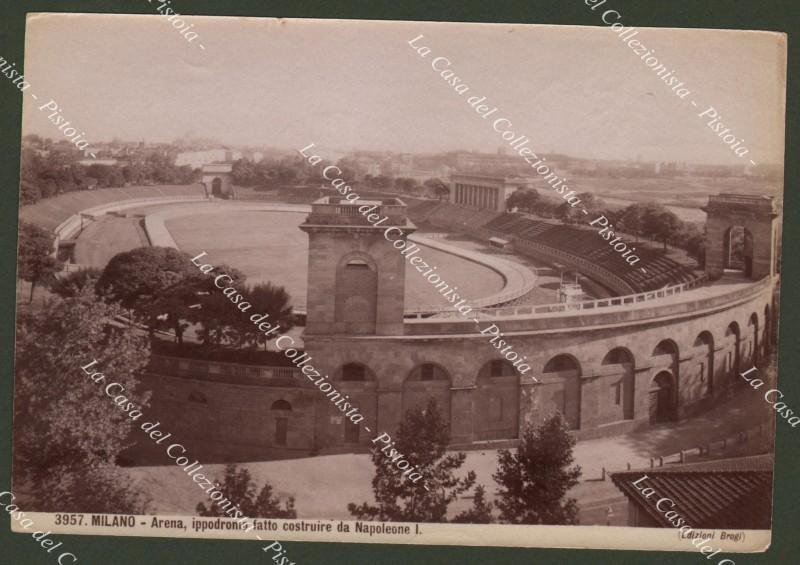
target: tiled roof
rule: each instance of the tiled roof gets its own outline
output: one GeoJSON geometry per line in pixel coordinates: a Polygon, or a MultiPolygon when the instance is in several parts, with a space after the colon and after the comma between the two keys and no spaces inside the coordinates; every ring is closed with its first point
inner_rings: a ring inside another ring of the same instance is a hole
{"type": "Polygon", "coordinates": [[[610,478],[622,492],[657,522],[665,527],[672,527],[670,521],[655,506],[659,498],[666,497],[675,502],[674,509],[694,528],[714,528],[770,529],[771,523],[772,481],[772,455],[678,465],[661,468],[613,473],[610,478]],[[656,494],[648,500],[641,493],[633,483],[645,475],[650,477],[637,486],[654,488],[656,494]]]}

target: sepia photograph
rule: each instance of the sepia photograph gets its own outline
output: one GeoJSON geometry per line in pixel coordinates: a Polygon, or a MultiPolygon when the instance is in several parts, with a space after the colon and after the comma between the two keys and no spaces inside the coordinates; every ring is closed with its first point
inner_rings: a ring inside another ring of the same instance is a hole
{"type": "Polygon", "coordinates": [[[787,34],[767,31],[646,27],[606,0],[580,0],[591,26],[180,15],[176,1],[143,2],[145,14],[30,12],[26,18],[24,61],[0,53],[3,88],[20,92],[21,132],[14,344],[11,482],[0,487],[0,506],[15,533],[34,537],[43,561],[82,562],[75,540],[89,535],[250,540],[253,562],[301,563],[293,542],[682,551],[720,565],[771,561],[776,432],[796,438],[800,409],[783,387],[792,377],[778,370],[787,84],[787,34]]]}

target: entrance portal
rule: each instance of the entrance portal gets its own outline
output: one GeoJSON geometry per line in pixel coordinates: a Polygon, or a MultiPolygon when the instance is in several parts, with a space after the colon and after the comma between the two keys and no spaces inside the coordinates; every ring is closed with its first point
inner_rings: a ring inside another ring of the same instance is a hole
{"type": "Polygon", "coordinates": [[[222,181],[219,177],[215,177],[212,182],[212,195],[216,198],[222,197],[222,181]]]}
{"type": "Polygon", "coordinates": [[[675,409],[674,402],[674,387],[672,374],[666,371],[662,371],[653,379],[649,393],[649,411],[651,424],[665,422],[674,420],[675,409]]]}

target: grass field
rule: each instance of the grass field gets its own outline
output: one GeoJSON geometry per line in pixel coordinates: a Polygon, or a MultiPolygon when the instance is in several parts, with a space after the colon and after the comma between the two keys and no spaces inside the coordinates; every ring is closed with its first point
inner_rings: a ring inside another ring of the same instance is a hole
{"type": "MultiPolygon", "coordinates": [[[[306,213],[252,211],[218,211],[174,218],[166,221],[166,227],[181,249],[193,255],[206,251],[212,264],[226,264],[245,272],[249,283],[268,281],[284,286],[299,304],[303,304],[307,288],[308,238],[298,227],[306,217],[306,213]]],[[[469,299],[479,298],[500,291],[504,285],[503,277],[489,268],[447,253],[424,247],[420,253],[429,264],[438,266],[437,270],[448,283],[459,287],[458,294],[469,299]]],[[[435,289],[415,269],[406,269],[406,303],[408,307],[427,305],[443,305],[444,301],[435,289]]]]}

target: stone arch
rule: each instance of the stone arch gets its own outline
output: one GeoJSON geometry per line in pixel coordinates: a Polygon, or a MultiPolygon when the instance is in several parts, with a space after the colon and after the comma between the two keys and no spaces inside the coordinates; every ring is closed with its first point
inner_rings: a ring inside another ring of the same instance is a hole
{"type": "Polygon", "coordinates": [[[737,271],[742,272],[745,277],[751,278],[753,273],[753,237],[751,231],[742,225],[732,225],[725,232],[723,239],[723,269],[729,271],[737,271]]]}
{"type": "Polygon", "coordinates": [[[485,363],[478,372],[474,402],[475,431],[477,440],[517,439],[519,435],[520,396],[519,376],[511,363],[504,359],[494,359],[485,363]]]}
{"type": "Polygon", "coordinates": [[[607,371],[614,371],[608,375],[612,378],[611,395],[608,408],[605,412],[612,415],[610,421],[634,418],[635,408],[635,357],[626,347],[616,347],[606,354],[601,363],[607,371]]]}
{"type": "Polygon", "coordinates": [[[702,209],[707,213],[706,230],[707,235],[706,256],[706,271],[712,280],[721,277],[728,268],[737,268],[751,280],[758,280],[775,272],[778,258],[776,239],[778,231],[776,220],[779,214],[774,198],[761,195],[734,194],[709,195],[708,204],[702,209]],[[732,247],[735,252],[732,257],[730,252],[732,247]]]}
{"type": "Polygon", "coordinates": [[[287,401],[282,399],[280,399],[273,402],[270,409],[274,411],[284,411],[291,412],[292,408],[291,404],[287,401]]]}
{"type": "Polygon", "coordinates": [[[288,442],[289,417],[293,408],[290,403],[282,398],[272,403],[270,410],[271,410],[274,424],[273,437],[273,444],[277,446],[287,446],[288,442]]]}
{"type": "Polygon", "coordinates": [[[356,362],[349,362],[342,365],[337,372],[338,381],[343,382],[356,382],[375,381],[375,375],[367,366],[362,363],[356,362]]]}
{"type": "Polygon", "coordinates": [[[223,182],[220,177],[214,177],[211,183],[212,195],[213,196],[220,199],[223,195],[223,191],[222,188],[223,182]]]}
{"type": "Polygon", "coordinates": [[[544,376],[554,378],[559,382],[560,386],[556,388],[553,397],[553,406],[562,413],[569,428],[577,430],[581,425],[582,378],[582,367],[576,358],[569,354],[559,354],[550,359],[545,365],[543,371],[544,376]]]}
{"type": "Polygon", "coordinates": [[[760,352],[759,347],[760,343],[759,336],[759,324],[758,315],[754,312],[752,312],[748,320],[748,329],[749,336],[746,354],[748,361],[748,365],[753,365],[757,364],[760,358],[760,352]]]}
{"type": "Polygon", "coordinates": [[[714,392],[714,338],[710,331],[704,330],[698,334],[693,344],[696,350],[695,358],[698,366],[697,381],[701,389],[701,396],[712,396],[714,392]]]}
{"type": "Polygon", "coordinates": [[[403,414],[409,409],[416,407],[424,408],[430,399],[436,400],[444,420],[450,423],[451,405],[451,377],[447,370],[439,364],[431,362],[423,362],[411,369],[403,383],[402,406],[403,414]]]}
{"type": "Polygon", "coordinates": [[[676,380],[673,374],[667,370],[662,370],[653,377],[649,391],[649,405],[650,423],[652,424],[670,421],[674,420],[676,416],[675,387],[676,380]]]}
{"type": "Polygon", "coordinates": [[[359,251],[354,251],[344,255],[340,260],[336,270],[335,297],[335,321],[347,323],[347,333],[365,334],[374,333],[377,314],[377,302],[378,270],[376,262],[370,255],[359,251]]]}
{"type": "MultiPolygon", "coordinates": [[[[335,390],[324,388],[319,390],[328,397],[321,400],[324,406],[323,413],[327,412],[337,419],[341,418],[341,428],[339,440],[343,444],[355,445],[366,442],[368,438],[363,437],[360,430],[361,424],[354,424],[350,418],[342,417],[342,412],[332,404],[342,399],[352,406],[357,406],[367,421],[374,423],[377,418],[377,379],[370,367],[357,361],[349,361],[340,366],[334,373],[335,390]]],[[[320,388],[326,384],[321,383],[320,388]]]]}
{"type": "Polygon", "coordinates": [[[670,391],[674,396],[671,401],[676,408],[679,404],[679,399],[682,392],[680,382],[680,360],[679,347],[674,340],[667,338],[658,342],[651,353],[655,374],[661,370],[665,370],[669,372],[673,378],[670,391]]]}
{"type": "Polygon", "coordinates": [[[725,349],[724,374],[727,384],[731,382],[740,371],[741,361],[741,331],[738,323],[734,321],[727,326],[725,333],[725,349]]]}

